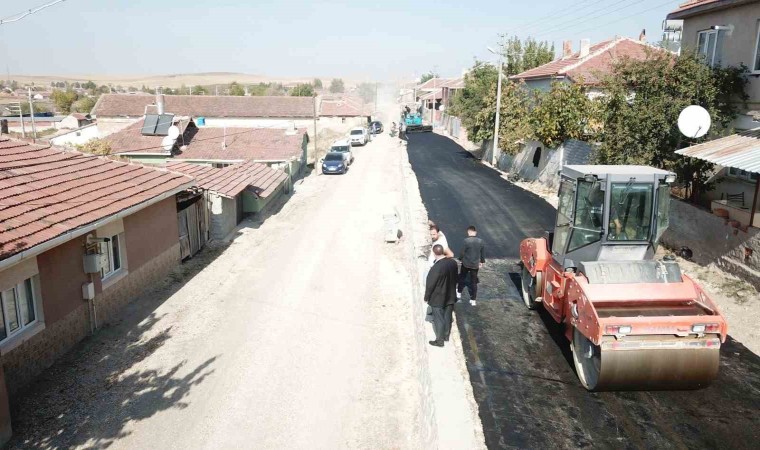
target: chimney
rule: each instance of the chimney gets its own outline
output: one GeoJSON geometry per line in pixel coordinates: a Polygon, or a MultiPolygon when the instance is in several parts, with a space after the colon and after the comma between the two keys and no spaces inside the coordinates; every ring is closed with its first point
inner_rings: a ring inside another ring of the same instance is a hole
{"type": "Polygon", "coordinates": [[[9,134],[8,124],[8,120],[6,119],[0,119],[0,134],[9,134]]]}
{"type": "Polygon", "coordinates": [[[590,51],[590,40],[588,39],[582,39],[580,42],[580,52],[579,57],[583,58],[584,57],[588,56],[590,51]]]}
{"type": "Polygon", "coordinates": [[[572,42],[571,40],[567,40],[563,42],[563,59],[569,58],[572,55],[573,51],[572,46],[572,42]]]}
{"type": "Polygon", "coordinates": [[[643,29],[640,34],[639,37],[639,41],[643,43],[647,42],[646,41],[646,31],[647,30],[643,29]]]}
{"type": "Polygon", "coordinates": [[[157,114],[164,114],[165,110],[165,99],[164,94],[157,94],[156,97],[157,114]]]}

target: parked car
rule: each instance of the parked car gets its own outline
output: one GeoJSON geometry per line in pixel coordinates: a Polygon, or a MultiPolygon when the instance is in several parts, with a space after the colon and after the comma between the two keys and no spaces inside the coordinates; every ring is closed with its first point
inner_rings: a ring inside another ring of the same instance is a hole
{"type": "Polygon", "coordinates": [[[370,130],[374,129],[374,133],[377,134],[381,134],[384,130],[382,122],[378,121],[372,121],[370,124],[370,130]]]}
{"type": "Polygon", "coordinates": [[[344,154],[339,152],[328,152],[322,162],[322,172],[325,174],[345,174],[348,170],[348,164],[345,159],[344,154]]]}
{"type": "Polygon", "coordinates": [[[331,147],[330,152],[334,152],[341,153],[349,166],[353,162],[354,158],[351,148],[353,143],[348,139],[341,139],[333,143],[331,147]]]}
{"type": "Polygon", "coordinates": [[[352,145],[366,145],[369,139],[367,129],[362,127],[358,127],[350,130],[349,137],[352,145]]]}

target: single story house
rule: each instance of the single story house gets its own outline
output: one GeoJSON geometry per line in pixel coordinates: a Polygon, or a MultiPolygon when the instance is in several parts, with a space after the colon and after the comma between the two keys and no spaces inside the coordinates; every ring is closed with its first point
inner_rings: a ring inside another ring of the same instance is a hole
{"type": "Polygon", "coordinates": [[[180,261],[180,250],[176,196],[195,185],[191,177],[178,173],[30,143],[0,136],[0,255],[0,404],[0,442],[6,442],[11,433],[9,402],[17,392],[83,338],[116,317],[120,309],[137,295],[166,276],[180,261]]]}
{"type": "Polygon", "coordinates": [[[319,113],[320,127],[329,128],[338,131],[343,131],[348,132],[351,127],[366,126],[371,121],[372,115],[372,104],[365,104],[359,99],[348,96],[341,96],[339,97],[328,97],[321,99],[319,113]]]}
{"type": "Polygon", "coordinates": [[[72,113],[65,117],[59,124],[59,128],[66,129],[77,129],[92,123],[93,121],[88,114],[78,113],[72,113]]]}
{"type": "Polygon", "coordinates": [[[45,138],[53,145],[58,146],[64,146],[73,147],[84,144],[91,140],[99,137],[98,129],[96,123],[90,123],[79,128],[67,130],[63,129],[57,132],[53,135],[45,138]]]}
{"type": "Polygon", "coordinates": [[[122,130],[101,138],[110,144],[112,155],[118,155],[134,161],[149,164],[164,164],[166,159],[171,157],[178,152],[180,147],[188,144],[199,130],[193,121],[187,118],[164,114],[160,117],[156,115],[148,115],[122,130]],[[170,126],[177,126],[180,135],[168,145],[164,140],[168,135],[170,126]],[[152,116],[156,124],[150,131],[146,127],[152,116]],[[156,131],[158,125],[171,125],[156,131]]]}
{"type": "Polygon", "coordinates": [[[271,201],[284,191],[288,175],[284,171],[273,169],[264,164],[252,162],[237,164],[222,168],[216,168],[209,165],[174,160],[167,163],[166,167],[171,171],[185,174],[193,178],[199,187],[205,191],[209,220],[209,234],[211,239],[221,240],[228,236],[242,220],[245,213],[254,213],[262,211],[271,201]]]}

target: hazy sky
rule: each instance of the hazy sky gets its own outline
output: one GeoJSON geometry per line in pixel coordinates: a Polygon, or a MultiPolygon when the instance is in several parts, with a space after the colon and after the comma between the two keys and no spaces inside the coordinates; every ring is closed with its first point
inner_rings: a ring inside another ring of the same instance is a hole
{"type": "MultiPolygon", "coordinates": [[[[495,44],[499,33],[515,33],[524,38],[529,35],[556,42],[572,38],[576,50],[582,37],[590,38],[593,42],[620,35],[636,38],[644,27],[651,41],[658,41],[664,15],[685,0],[553,0],[531,1],[479,0],[352,0],[276,0],[68,0],[15,23],[0,25],[0,71],[25,74],[100,74],[119,75],[168,74],[202,72],[240,72],[278,77],[339,76],[355,79],[411,78],[434,67],[444,76],[457,76],[477,58],[492,58],[484,47],[495,44]]],[[[20,11],[43,4],[47,0],[0,0],[0,18],[6,18],[20,11]]]]}

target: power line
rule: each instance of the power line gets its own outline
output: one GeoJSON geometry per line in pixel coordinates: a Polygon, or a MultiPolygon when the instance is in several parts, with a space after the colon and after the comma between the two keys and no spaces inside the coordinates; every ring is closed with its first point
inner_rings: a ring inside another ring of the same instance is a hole
{"type": "MultiPolygon", "coordinates": [[[[610,24],[617,23],[626,19],[640,15],[654,10],[673,3],[681,3],[682,0],[669,0],[669,1],[659,4],[651,8],[646,9],[626,16],[618,19],[607,22],[605,23],[610,24]]],[[[582,33],[592,30],[597,27],[591,27],[586,29],[575,32],[575,34],[582,33]]]]}
{"type": "Polygon", "coordinates": [[[607,6],[599,10],[600,14],[596,14],[579,21],[577,18],[568,21],[562,22],[554,27],[553,29],[539,33],[535,36],[544,36],[571,28],[579,24],[585,23],[607,15],[612,14],[621,10],[635,5],[645,0],[637,0],[633,1],[629,0],[618,0],[618,1],[607,6]],[[602,12],[622,3],[626,3],[626,5],[610,11],[602,12]]]}
{"type": "Polygon", "coordinates": [[[587,2],[592,0],[586,0],[572,5],[569,6],[569,7],[561,9],[550,14],[546,16],[540,18],[534,21],[518,26],[511,32],[515,33],[524,31],[529,28],[540,23],[551,20],[564,14],[567,10],[576,9],[573,14],[592,6],[607,0],[598,0],[591,4],[580,7],[582,5],[587,2]],[[575,8],[581,7],[578,9],[575,8]]]}
{"type": "Polygon", "coordinates": [[[59,3],[67,0],[55,0],[40,6],[29,9],[24,11],[7,17],[0,20],[0,26],[6,23],[10,23],[18,21],[28,16],[59,3]]]}

